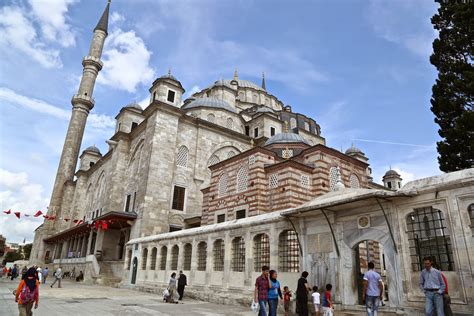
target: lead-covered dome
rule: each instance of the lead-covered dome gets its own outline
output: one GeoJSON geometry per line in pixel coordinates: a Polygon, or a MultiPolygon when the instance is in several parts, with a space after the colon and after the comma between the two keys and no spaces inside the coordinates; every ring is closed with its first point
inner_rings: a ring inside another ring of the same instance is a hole
{"type": "Polygon", "coordinates": [[[385,174],[384,177],[400,177],[400,173],[399,175],[398,172],[392,169],[388,170],[385,174]]]}
{"type": "Polygon", "coordinates": [[[345,154],[349,155],[354,154],[360,154],[364,155],[364,153],[358,148],[352,144],[350,148],[348,148],[345,152],[345,154]]]}
{"type": "Polygon", "coordinates": [[[220,80],[216,81],[213,85],[207,88],[208,89],[218,86],[226,86],[230,88],[234,88],[234,87],[231,83],[232,81],[236,81],[238,86],[244,88],[250,88],[261,91],[266,91],[262,87],[252,82],[247,80],[238,79],[230,80],[226,79],[224,80],[220,80]]]}
{"type": "Polygon", "coordinates": [[[273,144],[290,143],[304,143],[308,145],[310,145],[310,143],[304,138],[300,135],[295,133],[280,133],[275,135],[270,138],[265,142],[265,146],[273,144]]]}
{"type": "Polygon", "coordinates": [[[90,146],[85,149],[84,152],[88,151],[89,152],[97,153],[97,154],[101,155],[100,151],[97,147],[93,145],[94,146],[90,146]]]}
{"type": "Polygon", "coordinates": [[[125,108],[129,108],[136,109],[140,111],[143,111],[143,109],[138,103],[134,102],[132,103],[131,103],[125,106],[125,108]]]}
{"type": "Polygon", "coordinates": [[[211,97],[205,97],[203,98],[198,98],[182,106],[181,109],[186,110],[193,109],[191,108],[205,107],[219,109],[223,109],[234,113],[238,112],[230,105],[225,101],[217,98],[211,97]]]}

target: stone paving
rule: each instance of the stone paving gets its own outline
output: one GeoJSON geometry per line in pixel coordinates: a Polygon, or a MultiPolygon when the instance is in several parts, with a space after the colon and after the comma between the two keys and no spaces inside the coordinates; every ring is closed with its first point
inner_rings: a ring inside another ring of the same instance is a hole
{"type": "MultiPolygon", "coordinates": [[[[222,315],[257,315],[248,308],[241,306],[228,306],[215,304],[184,298],[184,302],[177,304],[168,304],[163,302],[161,297],[153,294],[139,292],[133,290],[81,284],[66,280],[60,289],[56,287],[51,289],[48,284],[41,286],[39,308],[33,311],[33,315],[46,316],[65,315],[69,316],[78,315],[188,315],[192,316],[205,315],[213,316],[222,315]]],[[[19,280],[11,281],[1,277],[0,282],[0,316],[18,315],[18,309],[12,293],[18,284],[19,280]]]]}

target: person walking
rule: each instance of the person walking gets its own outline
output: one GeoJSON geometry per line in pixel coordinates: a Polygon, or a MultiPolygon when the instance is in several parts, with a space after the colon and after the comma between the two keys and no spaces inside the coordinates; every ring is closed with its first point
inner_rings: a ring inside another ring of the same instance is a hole
{"type": "Polygon", "coordinates": [[[11,271],[11,280],[13,280],[17,277],[18,271],[17,265],[15,263],[11,271]]]}
{"type": "Polygon", "coordinates": [[[46,280],[48,276],[49,272],[48,267],[45,267],[43,270],[43,284],[46,284],[46,280]]]}
{"type": "Polygon", "coordinates": [[[288,316],[290,307],[290,303],[292,295],[291,291],[289,290],[288,286],[284,286],[284,304],[285,316],[288,316]]]}
{"type": "Polygon", "coordinates": [[[39,283],[41,284],[42,282],[42,271],[41,267],[38,266],[36,270],[37,271],[37,275],[39,283]]]}
{"type": "Polygon", "coordinates": [[[308,294],[310,290],[311,289],[309,285],[308,286],[307,278],[309,274],[306,270],[301,275],[300,280],[299,278],[296,292],[297,310],[298,315],[303,316],[308,316],[308,294]]]}
{"type": "Polygon", "coordinates": [[[318,288],[317,286],[313,286],[313,292],[311,296],[312,296],[312,299],[314,307],[315,315],[318,316],[320,315],[320,293],[318,292],[318,288]]]}
{"type": "Polygon", "coordinates": [[[59,266],[57,270],[55,271],[53,275],[55,278],[54,282],[50,285],[50,286],[52,289],[54,285],[57,281],[58,283],[58,288],[61,288],[62,271],[62,270],[60,266],[59,266]]]}
{"type": "Polygon", "coordinates": [[[267,314],[268,293],[269,289],[269,266],[262,266],[262,273],[256,280],[254,294],[254,301],[259,303],[259,311],[258,316],[266,316],[267,314]]]}
{"type": "Polygon", "coordinates": [[[185,274],[181,271],[179,271],[177,291],[179,295],[179,300],[182,300],[184,293],[185,286],[187,286],[187,278],[185,274]]]}
{"type": "Polygon", "coordinates": [[[419,284],[420,288],[425,294],[425,312],[426,316],[431,316],[435,309],[437,316],[444,316],[443,295],[447,286],[444,282],[440,271],[434,268],[432,260],[430,257],[425,257],[423,260],[424,266],[425,268],[421,271],[419,284]]]}
{"type": "Polygon", "coordinates": [[[283,299],[282,293],[281,290],[280,283],[277,279],[277,272],[274,270],[270,270],[269,273],[269,283],[268,298],[269,312],[269,316],[276,316],[277,314],[278,305],[279,299],[283,299]]]}
{"type": "Polygon", "coordinates": [[[32,267],[33,268],[28,269],[20,283],[16,291],[15,296],[15,300],[18,304],[19,314],[21,316],[28,316],[32,315],[33,303],[35,309],[38,308],[39,300],[39,282],[36,276],[36,269],[32,267]]]}
{"type": "Polygon", "coordinates": [[[175,301],[175,297],[177,288],[177,283],[176,274],[174,271],[171,275],[168,287],[169,294],[168,299],[168,303],[174,303],[179,304],[177,303],[179,302],[175,301]]]}
{"type": "Polygon", "coordinates": [[[374,271],[375,266],[373,262],[368,262],[368,271],[364,274],[363,279],[362,299],[365,303],[368,316],[377,316],[378,310],[382,297],[384,291],[383,284],[380,274],[374,271]]]}
{"type": "Polygon", "coordinates": [[[333,307],[331,291],[332,291],[332,286],[331,284],[327,284],[325,288],[322,305],[323,311],[323,316],[333,316],[333,307]]]}

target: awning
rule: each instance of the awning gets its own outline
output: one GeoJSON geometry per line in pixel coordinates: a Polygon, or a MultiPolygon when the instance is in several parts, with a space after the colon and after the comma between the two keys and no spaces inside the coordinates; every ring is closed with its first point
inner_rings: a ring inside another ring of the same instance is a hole
{"type": "Polygon", "coordinates": [[[79,225],[72,227],[61,232],[46,238],[42,240],[47,243],[53,243],[69,239],[75,236],[82,235],[89,232],[96,227],[94,224],[97,221],[108,221],[108,225],[107,225],[109,229],[118,229],[126,227],[130,227],[133,223],[133,221],[137,218],[137,214],[133,212],[109,212],[100,216],[89,222],[83,223],[79,225]]]}

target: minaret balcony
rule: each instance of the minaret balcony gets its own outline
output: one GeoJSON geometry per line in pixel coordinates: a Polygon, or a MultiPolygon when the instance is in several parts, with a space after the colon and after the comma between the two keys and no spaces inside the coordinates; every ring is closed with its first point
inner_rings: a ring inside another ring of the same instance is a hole
{"type": "Polygon", "coordinates": [[[103,62],[97,57],[88,55],[90,56],[84,56],[82,63],[82,64],[85,68],[87,65],[91,65],[96,67],[99,71],[102,69],[103,65],[103,62]]]}
{"type": "Polygon", "coordinates": [[[71,102],[73,105],[74,106],[79,105],[79,104],[88,106],[89,110],[93,108],[95,103],[95,100],[91,97],[87,95],[83,94],[75,94],[72,98],[71,102]]]}

